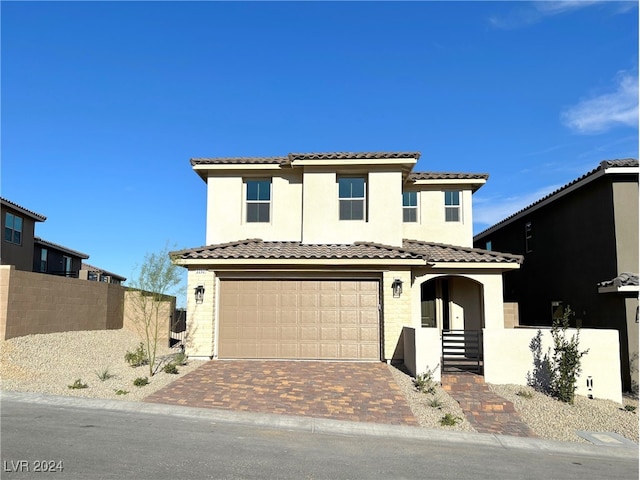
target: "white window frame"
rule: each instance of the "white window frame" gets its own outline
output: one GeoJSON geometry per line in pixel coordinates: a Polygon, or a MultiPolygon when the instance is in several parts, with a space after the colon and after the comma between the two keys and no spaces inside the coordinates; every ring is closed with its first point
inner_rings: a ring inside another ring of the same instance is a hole
{"type": "Polygon", "coordinates": [[[403,193],[402,203],[403,207],[403,223],[419,223],[419,203],[420,205],[419,196],[419,191],[408,191],[403,193]],[[410,194],[412,193],[415,194],[415,205],[405,205],[404,202],[405,197],[404,194],[410,194]],[[405,211],[409,211],[412,210],[415,212],[415,220],[405,220],[405,211]]]}
{"type": "Polygon", "coordinates": [[[530,221],[525,223],[525,253],[529,253],[533,251],[533,241],[532,221],[531,223],[530,221]]]}
{"type": "Polygon", "coordinates": [[[458,223],[462,222],[462,191],[458,190],[446,190],[444,193],[444,202],[445,222],[452,223],[458,223]],[[456,192],[458,196],[457,203],[448,203],[448,194],[452,194],[456,192]],[[457,219],[451,220],[447,218],[447,212],[457,212],[457,219]]]}
{"type": "Polygon", "coordinates": [[[367,221],[367,188],[368,184],[366,175],[338,175],[336,183],[338,188],[338,219],[341,221],[367,221]],[[363,197],[356,196],[340,197],[340,179],[362,179],[364,183],[363,186],[363,197]],[[341,218],[341,205],[343,201],[355,202],[362,201],[362,218],[341,218]]]}
{"type": "Polygon", "coordinates": [[[272,215],[273,181],[272,183],[272,178],[245,178],[243,182],[244,213],[244,223],[251,224],[259,223],[263,224],[267,223],[271,223],[272,215]],[[249,182],[268,182],[269,186],[268,200],[260,199],[249,199],[249,182]],[[261,205],[266,203],[268,206],[268,220],[249,220],[249,205],[261,205]]]}

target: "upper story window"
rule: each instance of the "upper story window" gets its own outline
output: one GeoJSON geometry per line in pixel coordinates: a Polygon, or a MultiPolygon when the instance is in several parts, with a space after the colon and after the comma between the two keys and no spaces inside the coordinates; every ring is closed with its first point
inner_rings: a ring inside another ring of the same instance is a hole
{"type": "Polygon", "coordinates": [[[527,222],[525,225],[525,252],[528,253],[532,251],[533,249],[533,243],[532,236],[533,238],[532,230],[532,226],[531,222],[527,222]]]}
{"type": "Polygon", "coordinates": [[[68,276],[71,273],[72,269],[72,258],[67,256],[63,256],[63,269],[64,273],[68,276]]]}
{"type": "Polygon", "coordinates": [[[403,222],[417,222],[417,192],[403,192],[403,222]]]}
{"type": "Polygon", "coordinates": [[[460,191],[445,191],[445,222],[460,222],[460,191]]]}
{"type": "Polygon", "coordinates": [[[339,220],[365,220],[365,198],[366,185],[364,177],[338,177],[339,195],[339,220]]]}
{"type": "Polygon", "coordinates": [[[271,194],[271,180],[265,179],[255,180],[246,180],[246,221],[249,223],[268,223],[270,220],[271,194]]]}
{"type": "Polygon", "coordinates": [[[46,248],[42,248],[40,257],[40,272],[47,272],[48,255],[48,251],[46,248]]]}
{"type": "Polygon", "coordinates": [[[5,219],[5,241],[19,245],[21,245],[23,225],[23,219],[20,217],[11,213],[7,212],[5,219]]]}

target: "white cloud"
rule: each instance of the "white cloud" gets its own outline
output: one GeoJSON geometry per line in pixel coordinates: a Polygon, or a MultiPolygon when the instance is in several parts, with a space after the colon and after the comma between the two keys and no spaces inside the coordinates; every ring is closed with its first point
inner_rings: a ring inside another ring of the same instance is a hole
{"type": "Polygon", "coordinates": [[[497,196],[489,198],[478,197],[474,196],[474,206],[473,210],[474,224],[481,226],[483,229],[493,225],[519,211],[558,189],[563,185],[554,184],[544,187],[532,192],[521,195],[506,197],[497,196]]]}
{"type": "Polygon", "coordinates": [[[520,3],[504,15],[490,17],[489,21],[491,25],[497,28],[508,29],[523,27],[537,23],[547,18],[562,14],[597,5],[605,5],[616,14],[624,13],[634,8],[637,2],[613,2],[609,0],[559,0],[551,1],[514,2],[514,4],[520,3]]]}
{"type": "Polygon", "coordinates": [[[606,93],[582,100],[576,105],[565,110],[561,115],[564,124],[578,133],[587,134],[600,133],[620,125],[633,127],[638,125],[638,75],[623,74],[619,76],[618,84],[616,90],[611,93],[606,93]]]}

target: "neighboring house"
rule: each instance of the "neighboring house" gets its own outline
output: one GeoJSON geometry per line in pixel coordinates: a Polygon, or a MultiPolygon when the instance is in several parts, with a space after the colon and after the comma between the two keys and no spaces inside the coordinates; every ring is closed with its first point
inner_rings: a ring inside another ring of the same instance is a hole
{"type": "Polygon", "coordinates": [[[81,269],[82,261],[89,258],[89,255],[68,248],[42,239],[35,236],[34,247],[34,255],[32,271],[40,273],[63,276],[73,278],[78,278],[81,269]]]}
{"type": "Polygon", "coordinates": [[[520,268],[522,257],[472,247],[472,194],[487,182],[487,174],[412,172],[420,153],[381,152],[373,153],[314,153],[262,158],[192,158],[192,168],[207,185],[206,245],[173,253],[174,262],[188,268],[188,326],[191,337],[186,350],[191,357],[381,360],[404,360],[403,327],[409,326],[436,333],[450,329],[504,329],[502,273],[520,268]]]}
{"type": "Polygon", "coordinates": [[[620,333],[620,348],[623,389],[637,388],[638,376],[638,212],[638,161],[634,159],[604,161],[595,169],[475,236],[474,245],[481,248],[492,249],[523,255],[525,260],[521,269],[506,273],[504,277],[505,302],[518,302],[520,325],[548,326],[569,307],[574,311],[573,325],[579,327],[617,329],[620,333]]]}
{"type": "Polygon", "coordinates": [[[84,279],[91,281],[103,282],[120,285],[127,280],[126,278],[108,271],[99,268],[88,264],[83,262],[79,273],[79,278],[84,279]]]}
{"type": "Polygon", "coordinates": [[[4,198],[0,198],[0,204],[4,229],[4,235],[0,252],[2,265],[13,265],[17,270],[26,271],[119,284],[126,281],[125,277],[82,263],[89,255],[43,239],[35,235],[35,222],[44,222],[46,217],[25,208],[4,198]]]}
{"type": "Polygon", "coordinates": [[[18,205],[4,198],[0,198],[1,215],[1,219],[4,230],[2,245],[0,252],[2,265],[14,265],[16,269],[26,271],[33,270],[34,260],[35,226],[36,222],[44,222],[46,217],[18,205]]]}

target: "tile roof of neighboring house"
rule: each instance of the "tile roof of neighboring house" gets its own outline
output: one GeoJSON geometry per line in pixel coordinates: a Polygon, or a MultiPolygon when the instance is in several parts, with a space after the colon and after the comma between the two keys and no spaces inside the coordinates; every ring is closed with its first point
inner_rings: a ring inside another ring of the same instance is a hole
{"type": "Polygon", "coordinates": [[[522,263],[522,256],[470,248],[411,240],[404,240],[402,248],[367,242],[356,242],[352,244],[304,244],[293,241],[263,241],[259,239],[248,239],[229,243],[205,246],[173,252],[176,257],[184,260],[209,259],[213,260],[228,259],[380,259],[420,259],[430,262],[459,262],[522,263]]]}
{"type": "Polygon", "coordinates": [[[522,264],[523,260],[522,256],[474,248],[457,246],[416,240],[403,239],[403,249],[411,251],[423,255],[427,262],[441,262],[490,263],[515,263],[522,264]]]}
{"type": "Polygon", "coordinates": [[[97,267],[88,264],[84,262],[82,262],[81,266],[81,270],[86,270],[92,272],[103,274],[110,276],[111,276],[122,281],[126,281],[126,278],[116,274],[97,267]]]}
{"type": "Polygon", "coordinates": [[[5,205],[13,208],[25,214],[30,216],[32,218],[37,221],[46,221],[46,216],[37,213],[27,209],[21,206],[2,197],[0,197],[0,202],[5,205]]]}
{"type": "Polygon", "coordinates": [[[280,165],[288,163],[288,157],[223,157],[221,158],[192,158],[190,162],[192,166],[199,165],[209,165],[232,164],[280,164],[280,165]]]}
{"type": "Polygon", "coordinates": [[[190,162],[192,166],[199,165],[249,164],[273,164],[286,165],[295,160],[337,160],[360,159],[397,159],[406,158],[419,159],[421,153],[417,152],[332,152],[330,153],[291,153],[286,156],[262,157],[232,157],[210,158],[192,158],[190,162]]]}
{"type": "Polygon", "coordinates": [[[518,211],[497,223],[474,236],[474,241],[480,238],[484,235],[509,222],[525,212],[546,202],[555,200],[555,197],[558,197],[572,187],[585,180],[589,180],[597,174],[611,168],[638,167],[639,163],[637,159],[629,158],[625,159],[605,160],[600,163],[598,167],[579,177],[522,209],[518,211]]]}
{"type": "Polygon", "coordinates": [[[288,157],[290,161],[299,160],[336,160],[359,159],[391,159],[412,158],[418,160],[420,156],[420,152],[330,152],[326,153],[290,153],[288,157]]]}
{"type": "Polygon", "coordinates": [[[89,255],[76,251],[55,243],[44,240],[39,237],[34,237],[35,243],[62,251],[64,253],[69,253],[69,254],[80,258],[85,259],[89,258],[89,255]]]}
{"type": "Polygon", "coordinates": [[[486,180],[489,178],[489,174],[481,173],[467,173],[445,172],[414,172],[409,175],[408,179],[411,181],[422,180],[429,180],[434,179],[438,180],[443,179],[471,179],[486,180]]]}
{"type": "Polygon", "coordinates": [[[335,259],[421,259],[420,255],[397,248],[388,246],[365,242],[357,242],[353,244],[304,244],[294,241],[264,241],[260,239],[249,239],[228,243],[204,246],[171,253],[181,259],[335,259]]]}
{"type": "Polygon", "coordinates": [[[624,272],[619,275],[614,279],[598,283],[598,287],[614,287],[635,286],[639,286],[639,277],[637,273],[632,273],[624,272]]]}

